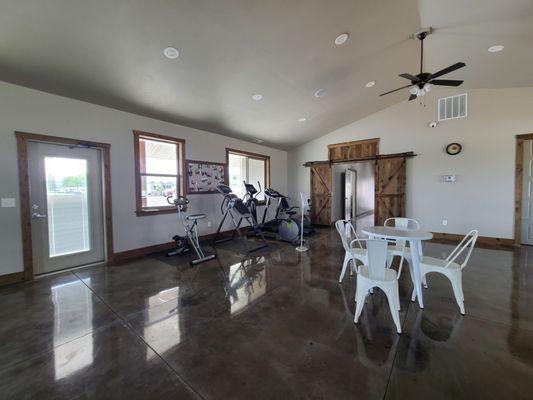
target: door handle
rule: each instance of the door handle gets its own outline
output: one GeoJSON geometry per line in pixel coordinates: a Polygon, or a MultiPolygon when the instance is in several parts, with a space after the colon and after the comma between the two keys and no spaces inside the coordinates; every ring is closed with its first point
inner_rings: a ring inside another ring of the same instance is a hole
{"type": "Polygon", "coordinates": [[[36,212],[35,212],[31,214],[31,218],[34,219],[44,219],[48,216],[41,214],[40,214],[36,212]]]}

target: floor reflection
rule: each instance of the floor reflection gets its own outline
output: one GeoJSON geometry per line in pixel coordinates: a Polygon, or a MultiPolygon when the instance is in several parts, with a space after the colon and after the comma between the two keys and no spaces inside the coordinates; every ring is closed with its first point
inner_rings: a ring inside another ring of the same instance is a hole
{"type": "Polygon", "coordinates": [[[264,255],[255,257],[245,258],[241,262],[231,265],[229,269],[228,282],[225,288],[226,294],[230,301],[231,313],[233,315],[240,313],[248,306],[255,301],[266,294],[268,284],[266,262],[264,255]]]}
{"type": "MultiPolygon", "coordinates": [[[[145,323],[143,337],[149,338],[151,346],[156,349],[161,354],[166,352],[181,342],[182,337],[180,323],[179,304],[180,300],[179,295],[179,287],[164,290],[147,299],[148,307],[144,312],[144,317],[145,323]],[[158,307],[161,303],[165,303],[164,307],[158,307]]],[[[146,359],[150,360],[158,355],[147,348],[146,359]]]]}
{"type": "Polygon", "coordinates": [[[87,332],[92,332],[93,315],[92,298],[90,293],[81,282],[75,281],[58,285],[52,286],[52,299],[54,307],[54,353],[55,379],[58,380],[65,378],[78,371],[91,365],[94,361],[93,354],[93,335],[87,332]],[[79,309],[83,309],[84,313],[77,313],[74,315],[68,311],[74,303],[79,303],[79,309]],[[80,296],[80,285],[85,295],[80,296]],[[82,336],[76,343],[71,341],[82,336]]]}

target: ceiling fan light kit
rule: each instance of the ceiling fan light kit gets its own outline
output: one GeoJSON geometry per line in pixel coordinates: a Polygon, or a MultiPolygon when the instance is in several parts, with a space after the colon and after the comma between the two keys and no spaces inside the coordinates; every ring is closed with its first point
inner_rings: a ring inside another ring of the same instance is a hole
{"type": "Polygon", "coordinates": [[[408,100],[411,101],[419,97],[423,96],[431,90],[434,85],[456,87],[462,84],[463,80],[457,80],[435,79],[464,67],[467,65],[463,62],[459,62],[432,74],[427,72],[423,72],[424,39],[433,31],[431,27],[419,30],[412,35],[412,36],[420,41],[420,73],[416,75],[405,73],[399,74],[400,77],[410,80],[411,84],[380,94],[382,96],[407,88],[409,88],[410,95],[408,100]]]}

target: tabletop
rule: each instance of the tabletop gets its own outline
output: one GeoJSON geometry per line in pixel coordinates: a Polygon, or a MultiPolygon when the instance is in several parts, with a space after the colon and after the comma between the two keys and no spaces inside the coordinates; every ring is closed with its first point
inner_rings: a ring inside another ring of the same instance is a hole
{"type": "Polygon", "coordinates": [[[417,240],[428,240],[433,238],[433,234],[431,232],[419,230],[407,230],[399,228],[394,227],[376,226],[362,228],[362,232],[370,236],[379,237],[390,239],[417,240]]]}

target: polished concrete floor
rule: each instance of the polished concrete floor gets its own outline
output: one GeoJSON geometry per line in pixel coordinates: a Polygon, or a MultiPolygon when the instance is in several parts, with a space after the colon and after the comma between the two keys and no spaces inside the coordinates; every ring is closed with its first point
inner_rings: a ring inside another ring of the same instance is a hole
{"type": "MultiPolygon", "coordinates": [[[[310,251],[299,255],[290,245],[273,242],[268,249],[249,257],[241,254],[237,243],[227,243],[217,248],[218,259],[190,269],[186,258],[155,256],[113,267],[90,267],[0,289],[0,399],[187,399],[191,398],[220,399],[533,399],[533,248],[526,247],[512,251],[476,249],[464,274],[466,316],[460,316],[449,283],[441,276],[430,276],[425,296],[426,308],[422,310],[408,300],[411,288],[408,272],[403,273],[400,284],[402,335],[396,334],[384,295],[378,291],[368,298],[359,324],[354,326],[354,277],[347,276],[341,286],[337,282],[343,252],[335,232],[323,229],[309,241],[310,251]]],[[[452,247],[428,242],[425,246],[426,254],[442,256],[452,247]]]]}

